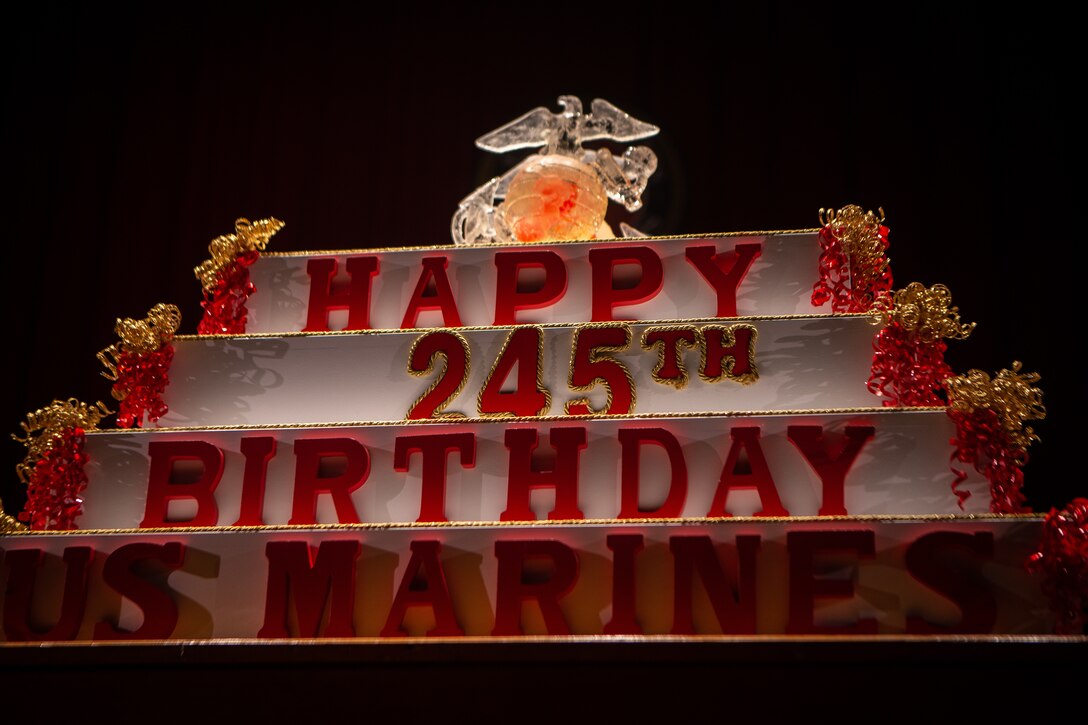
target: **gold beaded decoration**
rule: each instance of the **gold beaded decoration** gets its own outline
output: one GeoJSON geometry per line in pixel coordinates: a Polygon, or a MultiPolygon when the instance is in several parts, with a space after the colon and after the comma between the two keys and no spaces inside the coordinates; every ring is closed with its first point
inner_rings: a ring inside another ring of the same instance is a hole
{"type": "Polygon", "coordinates": [[[924,343],[930,344],[942,338],[953,339],[966,339],[976,327],[975,323],[961,323],[958,307],[951,306],[951,293],[945,285],[937,284],[927,289],[921,283],[913,282],[892,294],[883,294],[875,302],[871,310],[875,323],[886,326],[894,322],[907,332],[913,334],[924,343]]]}
{"type": "Polygon", "coordinates": [[[10,515],[4,510],[2,500],[0,500],[0,535],[7,534],[17,533],[29,530],[29,528],[10,515]]]}
{"type": "Polygon", "coordinates": [[[849,205],[837,210],[820,208],[819,212],[821,227],[829,227],[834,238],[839,241],[850,262],[851,285],[853,289],[867,289],[882,275],[889,264],[889,260],[886,256],[886,248],[880,236],[880,230],[885,218],[883,208],[878,208],[879,216],[871,211],[865,211],[857,205],[849,205]]]}
{"type": "Polygon", "coordinates": [[[74,398],[65,401],[55,400],[49,405],[27,414],[27,420],[20,424],[23,431],[23,437],[12,434],[13,439],[25,445],[29,451],[23,461],[15,466],[20,481],[28,484],[30,475],[38,461],[44,457],[54,446],[66,429],[81,428],[86,431],[95,430],[103,417],[111,413],[101,401],[91,405],[83,403],[74,398]]]}
{"type": "Polygon", "coordinates": [[[180,309],[174,304],[159,303],[150,309],[145,319],[137,320],[130,318],[118,319],[114,329],[120,341],[98,353],[97,357],[107,370],[101,374],[108,379],[116,381],[118,377],[117,364],[124,353],[144,354],[156,351],[173,340],[181,321],[180,309]]]}
{"type": "Polygon", "coordinates": [[[950,378],[943,383],[948,392],[950,409],[965,413],[971,413],[980,409],[992,410],[1000,420],[1011,446],[1024,451],[1032,441],[1039,440],[1032,428],[1024,425],[1026,420],[1044,420],[1046,413],[1042,400],[1042,390],[1031,385],[1041,379],[1037,373],[1020,373],[1022,365],[1019,361],[1014,361],[1011,369],[1002,369],[992,379],[986,372],[974,369],[963,375],[950,378]]]}
{"type": "Polygon", "coordinates": [[[239,255],[252,251],[263,251],[273,235],[285,226],[284,222],[274,218],[262,219],[252,222],[245,218],[238,218],[235,223],[235,230],[233,234],[222,235],[213,239],[208,248],[211,257],[193,269],[205,292],[211,292],[218,282],[222,271],[236,260],[239,255]]]}

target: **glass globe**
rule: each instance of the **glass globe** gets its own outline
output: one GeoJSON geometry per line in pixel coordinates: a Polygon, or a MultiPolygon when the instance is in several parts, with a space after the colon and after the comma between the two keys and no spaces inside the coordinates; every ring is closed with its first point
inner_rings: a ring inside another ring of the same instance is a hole
{"type": "Polygon", "coordinates": [[[504,201],[499,208],[499,212],[517,240],[522,242],[597,238],[603,225],[608,202],[605,190],[595,170],[589,166],[573,158],[559,155],[544,155],[531,160],[512,180],[504,201]]]}

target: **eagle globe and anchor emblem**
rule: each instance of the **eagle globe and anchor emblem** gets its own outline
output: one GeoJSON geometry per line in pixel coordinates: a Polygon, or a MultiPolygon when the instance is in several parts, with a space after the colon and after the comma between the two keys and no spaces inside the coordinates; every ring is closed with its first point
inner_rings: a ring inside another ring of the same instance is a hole
{"type": "MultiPolygon", "coordinates": [[[[657,165],[657,156],[647,146],[629,146],[622,155],[614,155],[608,148],[586,149],[582,143],[603,140],[628,143],[656,135],[660,128],[634,118],[602,98],[592,100],[590,113],[584,113],[581,101],[575,96],[560,96],[558,102],[563,110],[557,113],[541,106],[476,140],[477,147],[497,154],[519,149],[541,149],[502,175],[489,180],[461,201],[451,223],[451,235],[457,245],[585,239],[607,239],[616,236],[604,220],[609,198],[633,212],[642,206],[641,196],[657,165]]],[[[645,236],[625,223],[620,225],[623,236],[645,236]]]]}

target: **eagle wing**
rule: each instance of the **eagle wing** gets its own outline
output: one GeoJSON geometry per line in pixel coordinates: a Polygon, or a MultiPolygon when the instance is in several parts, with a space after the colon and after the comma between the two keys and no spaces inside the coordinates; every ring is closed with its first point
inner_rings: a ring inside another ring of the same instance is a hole
{"type": "Polygon", "coordinates": [[[607,101],[599,98],[592,100],[591,113],[581,131],[580,141],[588,141],[602,139],[629,142],[650,137],[658,133],[660,128],[634,118],[607,101]]]}
{"type": "Polygon", "coordinates": [[[542,106],[534,109],[520,117],[478,138],[475,143],[479,148],[497,153],[526,148],[536,148],[547,144],[549,132],[555,128],[554,113],[542,106]]]}

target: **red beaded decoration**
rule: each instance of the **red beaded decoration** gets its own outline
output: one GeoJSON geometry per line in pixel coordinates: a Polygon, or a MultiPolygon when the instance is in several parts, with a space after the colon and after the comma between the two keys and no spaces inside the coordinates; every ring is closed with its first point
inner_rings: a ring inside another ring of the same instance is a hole
{"type": "Polygon", "coordinates": [[[819,278],[814,286],[811,298],[813,306],[821,306],[830,300],[834,313],[867,312],[881,294],[889,292],[892,287],[892,275],[887,254],[889,229],[882,224],[883,211],[879,217],[870,211],[865,213],[859,206],[849,205],[837,211],[820,209],[821,229],[819,233],[821,252],[819,259],[819,278]]]}
{"type": "Polygon", "coordinates": [[[1059,634],[1083,634],[1088,615],[1088,499],[1076,498],[1060,510],[1052,509],[1045,519],[1038,551],[1027,560],[1028,570],[1044,577],[1040,587],[1050,599],[1052,611],[1056,614],[1055,632],[1059,634]]]}
{"type": "Polygon", "coordinates": [[[829,226],[824,226],[819,233],[821,252],[819,259],[819,279],[814,286],[811,301],[814,306],[821,306],[831,300],[833,311],[850,311],[852,296],[848,286],[849,274],[849,264],[845,253],[829,226]]]}
{"type": "MultiPolygon", "coordinates": [[[[956,425],[956,437],[952,442],[955,447],[951,460],[972,465],[976,471],[985,475],[990,484],[991,496],[990,512],[1004,514],[1029,512],[1022,489],[1024,479],[1022,468],[1028,461],[1027,452],[1011,446],[995,411],[984,409],[966,413],[950,409],[947,413],[956,425]]],[[[968,476],[967,472],[954,466],[952,470],[955,475],[952,488],[960,503],[960,508],[972,493],[957,488],[968,476]]]]}
{"type": "MultiPolygon", "coordinates": [[[[972,369],[966,375],[951,377],[943,382],[949,397],[948,415],[956,425],[956,438],[951,441],[955,448],[951,460],[970,464],[990,481],[991,512],[1005,514],[1029,511],[1021,489],[1024,481],[1022,469],[1028,459],[1027,448],[1036,438],[1032,428],[1024,425],[1026,420],[1042,420],[1045,416],[1041,390],[1030,385],[1039,379],[1038,374],[1020,374],[1021,364],[1014,361],[1012,370],[1004,369],[992,378],[984,372],[972,369]]],[[[952,487],[962,506],[971,493],[957,487],[967,478],[966,472],[952,465],[955,476],[952,487]]]]}
{"type": "Polygon", "coordinates": [[[166,344],[161,349],[145,353],[123,353],[117,361],[117,379],[111,390],[112,396],[120,402],[116,425],[123,428],[140,427],[145,413],[149,422],[158,421],[169,410],[162,397],[169,382],[168,373],[174,354],[174,346],[166,344]]]}
{"type": "Polygon", "coordinates": [[[920,344],[899,325],[893,323],[881,331],[874,340],[874,355],[870,377],[867,384],[871,392],[885,398],[883,406],[944,406],[944,400],[939,394],[942,381],[954,373],[943,357],[947,347],[942,340],[928,345],[920,344]]]}
{"type": "Polygon", "coordinates": [[[31,530],[68,530],[76,528],[75,520],[82,513],[83,493],[88,481],[84,468],[88,458],[84,451],[85,435],[82,428],[73,428],[62,432],[52,447],[36,464],[29,476],[26,509],[19,514],[19,520],[29,523],[31,530]]]}
{"type": "Polygon", "coordinates": [[[181,322],[180,310],[175,306],[161,303],[150,309],[146,318],[139,320],[130,318],[118,319],[115,329],[121,340],[99,353],[98,358],[108,370],[102,374],[115,382],[110,393],[121,404],[116,424],[121,428],[140,427],[146,414],[150,423],[159,420],[168,410],[162,396],[169,382],[168,372],[175,351],[170,344],[181,322]]]}
{"type": "Polygon", "coordinates": [[[259,258],[259,254],[255,249],[239,255],[229,264],[221,270],[217,281],[211,290],[205,289],[201,305],[205,314],[198,325],[197,332],[201,335],[226,334],[243,334],[246,329],[248,310],[246,304],[249,298],[257,289],[250,279],[249,267],[259,258]]]}
{"type": "Polygon", "coordinates": [[[251,221],[240,217],[235,223],[235,233],[215,237],[209,245],[210,258],[195,268],[194,273],[202,284],[204,299],[201,304],[204,314],[197,329],[199,335],[226,334],[244,334],[248,317],[247,301],[256,289],[250,278],[249,267],[256,262],[272,236],[284,226],[283,222],[273,218],[251,221]]]}
{"type": "Polygon", "coordinates": [[[868,387],[872,393],[885,398],[884,406],[945,406],[942,382],[953,375],[953,371],[943,358],[947,347],[942,338],[963,339],[969,336],[975,325],[960,323],[958,308],[950,306],[951,294],[944,285],[935,285],[928,289],[915,281],[892,295],[882,295],[871,310],[887,325],[874,339],[874,355],[868,387]]]}
{"type": "MultiPolygon", "coordinates": [[[[104,415],[110,412],[102,403],[86,405],[72,398],[66,401],[55,400],[50,405],[29,414],[21,425],[24,437],[12,436],[16,440],[25,444],[28,450],[27,457],[15,467],[19,478],[28,486],[26,507],[18,519],[29,523],[32,530],[65,530],[77,528],[75,522],[82,512],[82,494],[87,485],[88,479],[84,470],[88,457],[84,450],[86,429],[93,430],[104,415]]],[[[9,527],[13,522],[7,521],[4,525],[9,527]]]]}

